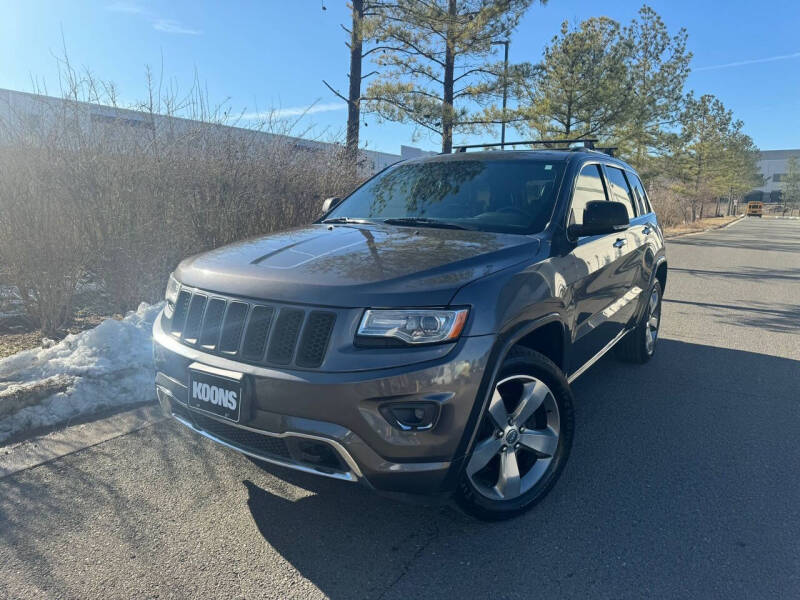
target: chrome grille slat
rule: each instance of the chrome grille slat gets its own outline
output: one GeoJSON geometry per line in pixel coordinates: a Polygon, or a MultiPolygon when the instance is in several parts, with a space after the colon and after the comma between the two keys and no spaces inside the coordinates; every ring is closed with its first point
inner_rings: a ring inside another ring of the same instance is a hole
{"type": "Polygon", "coordinates": [[[213,350],[218,347],[221,330],[222,320],[224,316],[227,305],[226,301],[220,298],[212,298],[208,301],[203,323],[202,330],[199,342],[202,347],[213,350]]]}
{"type": "Polygon", "coordinates": [[[192,294],[186,290],[182,290],[179,294],[175,307],[171,323],[171,333],[181,336],[182,334],[191,299],[192,294]]]}
{"type": "Polygon", "coordinates": [[[219,345],[220,352],[227,354],[237,354],[240,348],[241,338],[249,308],[247,303],[235,301],[230,301],[222,325],[222,330],[219,345]]]}
{"type": "Polygon", "coordinates": [[[165,327],[184,344],[215,354],[239,358],[245,362],[279,366],[295,366],[306,369],[318,368],[323,364],[336,319],[336,313],[329,310],[310,309],[257,302],[236,298],[226,298],[210,292],[184,287],[179,292],[172,319],[165,322],[165,327]]]}
{"type": "Polygon", "coordinates": [[[190,344],[196,344],[198,340],[201,326],[206,305],[207,297],[202,294],[194,294],[190,301],[182,336],[185,341],[190,344]]]}

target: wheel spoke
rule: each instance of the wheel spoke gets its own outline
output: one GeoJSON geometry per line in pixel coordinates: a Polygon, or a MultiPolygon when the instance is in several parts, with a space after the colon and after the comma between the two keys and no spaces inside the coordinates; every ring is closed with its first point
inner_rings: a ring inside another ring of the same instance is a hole
{"type": "Polygon", "coordinates": [[[554,394],[543,381],[532,375],[519,373],[501,379],[496,382],[484,416],[481,431],[486,433],[476,442],[465,469],[465,475],[475,491],[492,500],[512,500],[531,488],[548,472],[558,448],[560,425],[559,408],[554,394]],[[510,412],[506,407],[506,402],[516,407],[510,412]],[[486,432],[490,424],[495,431],[486,432]]]}
{"type": "Polygon", "coordinates": [[[524,384],[520,403],[512,416],[512,418],[517,425],[524,425],[527,421],[540,406],[549,393],[549,389],[544,383],[537,381],[524,384]]]}
{"type": "Polygon", "coordinates": [[[489,405],[488,412],[490,417],[498,429],[502,430],[507,426],[508,420],[508,414],[504,403],[499,391],[495,389],[489,405]]]}
{"type": "Polygon", "coordinates": [[[497,484],[497,491],[504,499],[513,498],[519,495],[521,488],[521,480],[516,456],[515,452],[510,450],[500,454],[501,458],[499,478],[497,484]]]}
{"type": "Polygon", "coordinates": [[[532,450],[545,457],[553,456],[558,446],[558,436],[551,428],[540,430],[527,430],[520,435],[520,443],[525,447],[532,450]]]}
{"type": "Polygon", "coordinates": [[[467,466],[467,473],[470,477],[486,466],[493,457],[497,454],[503,444],[503,440],[492,437],[480,442],[476,445],[469,462],[467,466]]]}
{"type": "Polygon", "coordinates": [[[658,327],[658,318],[655,316],[651,316],[649,320],[648,319],[648,324],[649,328],[653,329],[657,329],[658,327]]]}

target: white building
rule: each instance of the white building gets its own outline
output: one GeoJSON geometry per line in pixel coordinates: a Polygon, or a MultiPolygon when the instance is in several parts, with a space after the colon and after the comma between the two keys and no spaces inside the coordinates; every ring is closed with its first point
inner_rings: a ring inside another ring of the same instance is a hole
{"type": "Polygon", "coordinates": [[[759,167],[764,178],[764,185],[756,188],[746,196],[748,201],[759,200],[766,202],[781,202],[780,193],[783,188],[783,184],[788,168],[788,161],[790,157],[794,157],[800,162],[800,149],[790,149],[786,150],[760,151],[759,167]]]}
{"type": "MultiPolygon", "coordinates": [[[[218,128],[226,134],[248,137],[253,136],[267,140],[278,137],[288,137],[236,126],[202,124],[198,121],[177,117],[150,114],[146,112],[83,102],[70,102],[61,98],[4,89],[0,89],[0,133],[3,126],[35,129],[47,115],[61,108],[70,108],[72,114],[78,114],[82,121],[82,127],[103,127],[107,133],[108,127],[125,129],[126,133],[140,130],[143,134],[154,129],[161,131],[178,133],[199,126],[218,128]]],[[[413,147],[402,146],[400,155],[369,150],[362,150],[362,164],[367,176],[401,160],[432,154],[413,147]]],[[[287,138],[300,149],[308,151],[330,147],[329,143],[294,137],[287,138]]]]}

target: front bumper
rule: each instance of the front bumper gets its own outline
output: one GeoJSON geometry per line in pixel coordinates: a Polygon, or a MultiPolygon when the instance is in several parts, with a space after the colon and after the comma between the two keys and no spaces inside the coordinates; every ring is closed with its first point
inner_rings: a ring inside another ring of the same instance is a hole
{"type": "Polygon", "coordinates": [[[268,462],[299,470],[350,481],[359,481],[380,491],[410,493],[435,493],[448,491],[456,481],[448,475],[459,465],[474,408],[495,339],[491,336],[464,337],[445,356],[435,360],[402,367],[346,372],[331,372],[308,370],[282,370],[244,363],[206,353],[182,344],[161,329],[161,316],[154,323],[154,350],[157,392],[163,408],[184,425],[219,443],[268,462]],[[192,362],[244,374],[246,408],[238,424],[187,408],[188,367],[192,362]],[[425,431],[402,431],[389,423],[379,410],[382,405],[396,402],[435,402],[440,408],[435,427],[425,431]]]}

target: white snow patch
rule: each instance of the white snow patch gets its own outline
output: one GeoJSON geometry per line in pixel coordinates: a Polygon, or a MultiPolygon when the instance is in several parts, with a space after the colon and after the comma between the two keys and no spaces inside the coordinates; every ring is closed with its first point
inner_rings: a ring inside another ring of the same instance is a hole
{"type": "MultiPolygon", "coordinates": [[[[3,402],[3,391],[10,393],[55,377],[68,378],[66,390],[50,395],[31,406],[26,406],[0,419],[0,443],[17,433],[37,428],[62,424],[74,418],[117,407],[155,400],[152,346],[152,325],[163,304],[149,305],[143,303],[121,321],[109,319],[94,328],[66,338],[53,346],[25,351],[0,360],[0,402],[3,402]]],[[[1,406],[0,414],[10,413],[1,406]]]]}

